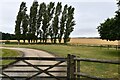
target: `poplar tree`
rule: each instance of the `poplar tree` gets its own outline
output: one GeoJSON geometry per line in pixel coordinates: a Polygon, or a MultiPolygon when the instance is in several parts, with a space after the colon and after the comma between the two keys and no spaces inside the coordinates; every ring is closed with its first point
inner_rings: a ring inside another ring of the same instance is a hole
{"type": "Polygon", "coordinates": [[[64,8],[64,10],[63,10],[61,19],[60,24],[60,33],[58,39],[59,37],[59,43],[61,43],[62,37],[64,33],[65,25],[67,17],[67,7],[69,6],[65,5],[64,8]]]}
{"type": "Polygon", "coordinates": [[[47,10],[49,18],[49,25],[50,23],[48,30],[49,35],[51,38],[51,43],[53,43],[53,29],[51,24],[50,24],[54,14],[55,6],[54,8],[55,3],[51,2],[50,2],[47,7],[47,10]]]}
{"type": "Polygon", "coordinates": [[[41,3],[39,7],[37,18],[37,38],[39,35],[40,41],[41,43],[42,37],[42,32],[41,27],[42,23],[42,19],[44,12],[44,3],[41,3]]]}
{"type": "Polygon", "coordinates": [[[62,7],[61,2],[58,2],[56,7],[55,10],[55,14],[52,24],[53,30],[54,42],[55,44],[56,42],[57,37],[58,38],[59,24],[59,16],[62,10],[62,7]]]}
{"type": "Polygon", "coordinates": [[[17,41],[18,39],[18,45],[20,43],[21,35],[21,26],[23,17],[24,13],[23,15],[24,12],[22,11],[25,11],[26,7],[25,5],[27,4],[24,2],[22,2],[20,6],[20,8],[17,16],[17,20],[14,22],[16,23],[15,28],[15,34],[17,41]]]}
{"type": "Polygon", "coordinates": [[[43,12],[42,17],[43,15],[42,20],[42,25],[43,37],[42,35],[43,39],[43,43],[46,42],[46,38],[48,25],[47,22],[48,24],[48,16],[46,12],[46,4],[44,3],[43,2],[42,7],[43,10],[42,14],[43,12]]]}
{"type": "Polygon", "coordinates": [[[69,37],[71,32],[73,31],[74,27],[73,26],[75,25],[74,16],[74,11],[75,9],[71,7],[73,6],[71,6],[67,8],[69,9],[66,11],[68,11],[67,16],[66,25],[65,23],[65,28],[64,39],[64,43],[68,43],[66,42],[70,41],[70,37],[69,37]]]}
{"type": "Polygon", "coordinates": [[[47,43],[47,39],[50,38],[51,38],[51,43],[56,43],[57,39],[59,40],[59,43],[61,43],[61,40],[64,39],[64,43],[68,42],[70,38],[69,37],[69,36],[73,30],[74,29],[73,26],[75,25],[74,16],[73,18],[74,14],[74,8],[71,7],[73,6],[67,7],[69,6],[65,5],[63,11],[62,10],[62,6],[61,2],[58,2],[56,6],[54,2],[50,2],[48,5],[44,3],[44,2],[40,4],[40,6],[37,4],[39,3],[35,0],[34,1],[30,9],[30,13],[28,16],[26,13],[27,10],[26,3],[24,2],[21,3],[20,8],[18,13],[15,27],[15,31],[16,37],[18,41],[19,44],[21,37],[22,34],[22,38],[25,44],[25,40],[28,39],[29,44],[31,40],[32,43],[32,39],[33,40],[37,42],[37,39],[40,38],[40,43],[43,39],[43,43],[47,43]],[[39,9],[38,10],[38,5],[39,7],[39,9]]]}
{"type": "Polygon", "coordinates": [[[34,1],[30,9],[30,22],[29,29],[29,33],[31,36],[31,41],[34,40],[34,42],[37,38],[36,36],[37,22],[37,16],[38,6],[38,2],[36,1],[34,1]]]}
{"type": "Polygon", "coordinates": [[[42,22],[43,26],[42,24],[43,36],[43,42],[47,43],[47,39],[49,34],[50,34],[49,30],[50,26],[50,22],[53,17],[54,9],[54,3],[50,2],[47,6],[44,2],[43,6],[42,10],[43,8],[43,15],[42,13],[43,17],[42,22]]]}
{"type": "Polygon", "coordinates": [[[24,44],[26,39],[27,41],[27,35],[29,22],[29,17],[26,13],[27,9],[27,7],[26,7],[23,12],[22,27],[22,37],[24,44]]]}

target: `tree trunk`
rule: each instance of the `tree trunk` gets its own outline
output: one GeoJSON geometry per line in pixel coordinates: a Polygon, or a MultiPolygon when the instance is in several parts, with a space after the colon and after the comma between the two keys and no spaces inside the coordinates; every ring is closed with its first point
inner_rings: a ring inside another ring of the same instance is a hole
{"type": "Polygon", "coordinates": [[[62,38],[60,36],[59,41],[60,44],[62,39],[62,38]]]}
{"type": "Polygon", "coordinates": [[[64,43],[65,45],[68,41],[68,39],[66,38],[64,38],[64,43]]]}
{"type": "Polygon", "coordinates": [[[45,39],[45,45],[47,43],[47,39],[45,39]]]}
{"type": "Polygon", "coordinates": [[[56,38],[54,38],[54,45],[56,42],[56,38]]]}
{"type": "Polygon", "coordinates": [[[53,38],[51,36],[51,43],[53,43],[53,38]]]}
{"type": "Polygon", "coordinates": [[[23,43],[25,43],[25,40],[23,40],[23,43]]]}
{"type": "Polygon", "coordinates": [[[54,38],[54,45],[56,42],[56,35],[54,38]]]}
{"type": "Polygon", "coordinates": [[[118,49],[120,49],[120,40],[118,40],[118,49]]]}
{"type": "Polygon", "coordinates": [[[28,40],[29,45],[30,44],[30,40],[28,40]]]}
{"type": "Polygon", "coordinates": [[[18,40],[18,46],[20,44],[20,40],[18,40]]]}

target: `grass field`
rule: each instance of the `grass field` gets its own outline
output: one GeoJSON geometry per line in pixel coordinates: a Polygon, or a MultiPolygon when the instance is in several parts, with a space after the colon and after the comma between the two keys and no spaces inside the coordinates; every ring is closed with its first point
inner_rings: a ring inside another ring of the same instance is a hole
{"type": "MultiPolygon", "coordinates": [[[[115,60],[119,60],[120,54],[120,50],[115,50],[114,48],[110,48],[110,49],[102,47],[103,48],[97,47],[92,47],[82,46],[78,46],[62,45],[52,45],[54,44],[49,45],[45,45],[41,44],[42,45],[4,45],[2,46],[17,47],[22,47],[31,48],[35,49],[42,50],[49,52],[54,55],[62,57],[66,57],[68,53],[69,54],[73,54],[82,58],[91,58],[100,59],[115,60]]],[[[119,77],[118,71],[118,67],[120,66],[111,64],[106,64],[94,63],[82,62],[81,65],[81,72],[83,72],[87,73],[91,75],[94,75],[100,77],[110,78],[115,77],[119,77]]]]}
{"type": "MultiPolygon", "coordinates": [[[[18,51],[7,49],[0,49],[0,56],[5,57],[14,57],[21,56],[20,52],[18,51]]],[[[1,64],[5,65],[10,63],[14,61],[12,60],[4,60],[1,62],[0,60],[1,64]]]]}

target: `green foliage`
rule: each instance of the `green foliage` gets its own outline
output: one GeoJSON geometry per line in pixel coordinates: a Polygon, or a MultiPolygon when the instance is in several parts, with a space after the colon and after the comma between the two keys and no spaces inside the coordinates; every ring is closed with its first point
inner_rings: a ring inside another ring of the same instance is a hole
{"type": "MultiPolygon", "coordinates": [[[[41,3],[39,7],[38,13],[37,18],[38,16],[37,21],[37,37],[40,33],[41,34],[40,26],[41,26],[42,19],[43,11],[44,13],[43,8],[44,7],[43,4],[45,3],[41,3]]],[[[40,37],[41,39],[41,36],[40,37]]]]}
{"type": "Polygon", "coordinates": [[[115,35],[116,37],[115,33],[117,32],[114,32],[115,26],[112,25],[115,25],[114,21],[116,21],[112,18],[110,19],[108,18],[107,20],[98,27],[98,32],[100,33],[101,39],[111,40],[109,41],[114,40],[116,40],[115,35]]]}
{"type": "MultiPolygon", "coordinates": [[[[55,9],[54,5],[55,7],[55,3],[51,2],[48,4],[47,14],[48,13],[49,20],[49,24],[50,24],[50,23],[52,19],[54,14],[55,9]]],[[[49,33],[48,34],[51,38],[51,43],[53,43],[53,30],[52,25],[49,25],[49,26],[48,31],[49,33]]]]}
{"type": "Polygon", "coordinates": [[[71,7],[73,6],[70,6],[69,8],[68,6],[68,11],[66,23],[64,37],[64,43],[68,42],[70,40],[69,36],[71,32],[72,32],[74,28],[72,27],[75,25],[74,16],[73,17],[74,13],[74,11],[75,9],[71,7]]]}
{"type": "Polygon", "coordinates": [[[74,28],[72,27],[75,25],[75,21],[73,20],[74,18],[73,16],[74,12],[74,8],[71,7],[73,6],[68,7],[68,5],[65,5],[63,11],[62,10],[62,3],[60,2],[59,1],[55,7],[55,2],[50,2],[49,4],[45,4],[44,2],[39,5],[37,1],[34,1],[30,9],[30,14],[28,14],[30,15],[26,14],[27,9],[26,4],[27,3],[23,2],[21,3],[19,12],[18,13],[16,22],[15,33],[17,39],[19,42],[22,38],[23,39],[24,43],[27,38],[29,43],[33,40],[37,42],[38,37],[40,40],[40,42],[43,41],[43,43],[47,43],[47,39],[50,38],[51,38],[51,43],[53,43],[53,40],[55,44],[57,40],[58,39],[61,44],[61,42],[62,38],[63,40],[63,35],[65,36],[64,38],[65,42],[64,40],[65,43],[69,41],[70,40],[69,36],[71,32],[72,32],[74,28]]]}
{"type": "Polygon", "coordinates": [[[15,28],[15,34],[18,41],[18,44],[21,38],[21,32],[22,34],[21,29],[21,25],[24,14],[24,11],[26,11],[26,3],[24,2],[22,2],[20,6],[20,8],[17,16],[17,20],[14,22],[16,23],[15,28]]]}
{"type": "Polygon", "coordinates": [[[26,13],[26,11],[24,11],[24,14],[22,22],[22,32],[23,30],[22,38],[25,44],[25,40],[27,39],[28,25],[29,21],[29,17],[26,13]]]}
{"type": "Polygon", "coordinates": [[[67,7],[69,6],[65,5],[64,8],[64,10],[63,10],[61,19],[60,24],[60,30],[59,39],[59,43],[61,43],[62,37],[64,33],[65,25],[65,24],[67,17],[67,7]]]}
{"type": "Polygon", "coordinates": [[[58,2],[56,7],[55,10],[55,16],[53,20],[52,27],[53,25],[53,33],[54,39],[54,43],[56,43],[57,35],[58,37],[59,25],[59,16],[61,12],[62,6],[61,2],[58,2]]]}
{"type": "Polygon", "coordinates": [[[118,4],[118,8],[119,8],[117,12],[116,10],[116,14],[114,18],[109,18],[106,20],[104,21],[106,22],[99,24],[101,25],[97,27],[99,28],[97,28],[99,33],[101,37],[101,39],[104,39],[112,41],[119,40],[120,40],[120,3],[119,5],[120,1],[119,0],[118,4]]]}
{"type": "Polygon", "coordinates": [[[30,9],[30,21],[29,19],[30,23],[29,30],[29,34],[31,34],[32,38],[31,40],[35,40],[36,38],[36,34],[35,36],[37,25],[36,26],[37,22],[37,14],[38,8],[37,10],[38,6],[38,2],[33,2],[33,3],[30,9]]]}
{"type": "Polygon", "coordinates": [[[49,18],[47,12],[47,7],[45,3],[43,3],[43,16],[42,14],[43,17],[42,22],[43,26],[42,24],[43,36],[43,42],[47,43],[46,42],[48,33],[47,32],[49,24],[48,21],[49,23],[49,18]]]}
{"type": "Polygon", "coordinates": [[[54,3],[50,2],[47,6],[45,3],[40,4],[39,15],[38,22],[39,27],[38,25],[38,31],[40,35],[40,39],[41,41],[41,36],[43,38],[43,42],[47,43],[45,42],[47,42],[47,38],[49,34],[49,29],[48,29],[50,25],[50,22],[53,16],[54,10],[54,3]],[[42,22],[42,27],[40,30],[40,25],[39,24],[41,24],[42,22]],[[42,29],[42,30],[41,31],[41,29],[42,29]],[[42,36],[41,35],[42,33],[42,36]]]}
{"type": "Polygon", "coordinates": [[[0,36],[1,36],[0,40],[16,40],[15,35],[13,34],[6,33],[0,32],[0,36]]]}

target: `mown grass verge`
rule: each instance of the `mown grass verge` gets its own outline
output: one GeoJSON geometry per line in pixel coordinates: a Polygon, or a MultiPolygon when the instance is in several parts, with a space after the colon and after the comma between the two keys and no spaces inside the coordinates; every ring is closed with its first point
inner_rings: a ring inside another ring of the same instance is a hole
{"type": "MultiPolygon", "coordinates": [[[[21,52],[19,51],[8,49],[0,49],[0,56],[5,57],[15,57],[22,56],[21,52]]],[[[14,61],[15,60],[4,60],[0,61],[0,63],[3,65],[11,64],[10,63],[14,61]]]]}
{"type": "MultiPolygon", "coordinates": [[[[82,58],[90,58],[99,59],[114,60],[119,60],[120,54],[120,50],[117,50],[112,48],[110,49],[102,47],[103,48],[99,47],[94,47],[82,46],[78,46],[62,45],[56,45],[50,44],[52,45],[46,45],[42,44],[40,45],[4,45],[2,46],[17,47],[31,48],[35,49],[42,50],[52,53],[50,54],[54,54],[56,56],[62,57],[66,57],[68,53],[69,54],[72,54],[82,58]]],[[[107,78],[118,78],[119,76],[118,67],[119,67],[118,65],[108,64],[95,63],[85,62],[81,62],[81,72],[88,73],[88,74],[100,77],[107,78]]]]}

